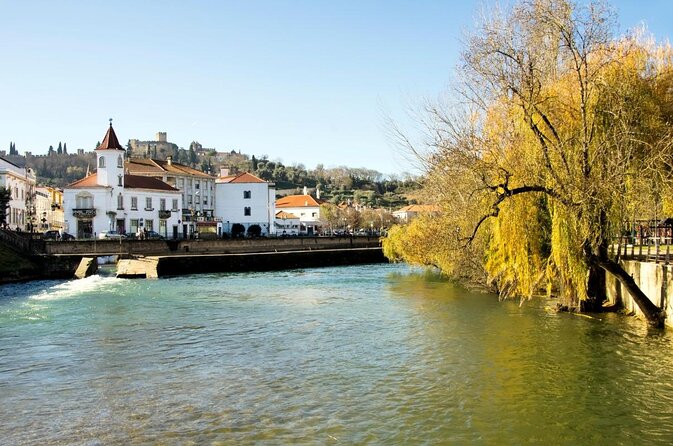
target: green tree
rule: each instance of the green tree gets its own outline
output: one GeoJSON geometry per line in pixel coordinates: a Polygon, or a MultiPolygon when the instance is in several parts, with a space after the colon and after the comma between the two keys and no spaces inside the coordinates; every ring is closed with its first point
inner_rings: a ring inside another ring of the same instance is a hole
{"type": "Polygon", "coordinates": [[[8,223],[7,218],[8,217],[7,212],[9,208],[9,203],[11,199],[11,189],[8,187],[0,187],[0,225],[4,226],[8,223]]]}

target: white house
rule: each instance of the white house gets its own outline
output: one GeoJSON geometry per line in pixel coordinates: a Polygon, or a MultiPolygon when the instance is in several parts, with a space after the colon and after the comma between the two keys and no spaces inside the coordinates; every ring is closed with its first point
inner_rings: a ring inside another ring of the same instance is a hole
{"type": "Polygon", "coordinates": [[[301,195],[290,195],[280,198],[275,203],[276,210],[281,210],[299,217],[300,221],[300,234],[311,235],[317,233],[320,225],[320,206],[322,201],[318,200],[307,194],[301,195]]]}
{"type": "Polygon", "coordinates": [[[179,226],[182,206],[182,196],[179,190],[155,178],[126,174],[124,168],[124,159],[125,151],[120,144],[111,124],[101,145],[95,150],[97,159],[97,168],[96,172],[65,187],[63,192],[64,198],[64,230],[80,238],[91,238],[103,231],[115,231],[125,234],[135,233],[140,228],[155,231],[168,238],[180,238],[179,226]]]}
{"type": "Polygon", "coordinates": [[[215,216],[221,221],[218,235],[223,233],[231,234],[235,224],[242,224],[246,234],[254,224],[260,226],[261,236],[275,235],[274,217],[275,213],[274,203],[275,197],[275,185],[265,181],[249,173],[243,173],[235,175],[229,175],[227,170],[223,169],[220,177],[216,179],[215,206],[215,216]]]}
{"type": "Polygon", "coordinates": [[[404,223],[409,221],[418,215],[424,213],[431,213],[438,212],[438,207],[433,205],[423,205],[415,204],[406,206],[398,210],[392,212],[393,216],[399,221],[404,223]]]}
{"type": "Polygon", "coordinates": [[[9,188],[11,196],[9,203],[9,207],[6,211],[6,224],[12,229],[31,230],[31,217],[35,219],[34,197],[36,181],[36,177],[32,169],[28,168],[22,168],[0,157],[0,187],[9,188]]]}

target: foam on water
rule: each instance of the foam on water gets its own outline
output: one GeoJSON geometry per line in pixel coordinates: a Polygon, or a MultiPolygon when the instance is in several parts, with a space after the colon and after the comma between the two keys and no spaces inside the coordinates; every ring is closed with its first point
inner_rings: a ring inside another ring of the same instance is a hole
{"type": "Polygon", "coordinates": [[[95,293],[122,283],[126,280],[113,277],[109,277],[97,275],[93,275],[83,279],[73,280],[61,283],[41,291],[36,294],[28,297],[29,299],[43,301],[48,301],[62,299],[71,299],[80,297],[85,294],[95,293]]]}

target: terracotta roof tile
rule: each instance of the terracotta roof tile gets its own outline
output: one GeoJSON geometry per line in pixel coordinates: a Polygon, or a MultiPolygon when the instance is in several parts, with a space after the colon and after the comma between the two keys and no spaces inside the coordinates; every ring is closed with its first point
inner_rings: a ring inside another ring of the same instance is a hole
{"type": "Polygon", "coordinates": [[[217,179],[217,183],[265,183],[267,182],[247,172],[239,174],[227,176],[225,177],[221,177],[217,179]]]}
{"type": "Polygon", "coordinates": [[[115,133],[110,121],[110,125],[104,138],[102,144],[95,150],[124,150],[120,144],[115,133]]]}
{"type": "Polygon", "coordinates": [[[309,195],[289,195],[276,200],[276,208],[303,207],[319,207],[323,202],[315,199],[309,195]]]}
{"type": "MultiPolygon", "coordinates": [[[[124,189],[144,189],[168,191],[179,191],[179,190],[156,178],[135,175],[125,174],[124,177],[124,189]]],[[[94,173],[84,178],[70,184],[65,188],[78,188],[82,189],[87,188],[96,188],[105,187],[97,184],[97,173],[94,173]]]]}
{"type": "Polygon", "coordinates": [[[165,172],[195,176],[203,178],[215,178],[208,174],[184,165],[178,163],[172,162],[169,164],[167,160],[150,159],[142,158],[133,158],[135,159],[126,160],[125,167],[132,173],[141,173],[145,174],[152,173],[161,173],[165,172]]]}

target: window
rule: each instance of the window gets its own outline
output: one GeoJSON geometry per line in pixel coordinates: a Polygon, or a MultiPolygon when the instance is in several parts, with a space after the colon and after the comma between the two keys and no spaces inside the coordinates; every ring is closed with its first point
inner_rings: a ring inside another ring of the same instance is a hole
{"type": "Polygon", "coordinates": [[[118,186],[123,186],[123,177],[122,175],[118,175],[118,186]]]}
{"type": "Polygon", "coordinates": [[[244,216],[250,216],[251,214],[251,207],[245,207],[244,210],[244,216]]]}
{"type": "Polygon", "coordinates": [[[118,158],[117,163],[117,167],[122,168],[123,168],[123,159],[121,155],[119,155],[118,158]]]}
{"type": "Polygon", "coordinates": [[[78,209],[92,209],[93,207],[93,196],[87,193],[81,193],[83,194],[78,194],[76,197],[76,205],[78,209]]]}
{"type": "Polygon", "coordinates": [[[252,197],[252,193],[248,190],[244,190],[243,193],[243,198],[250,198],[252,197]]]}
{"type": "Polygon", "coordinates": [[[200,183],[201,182],[197,181],[195,183],[195,189],[200,189],[200,183]]]}
{"type": "Polygon", "coordinates": [[[160,200],[160,210],[165,211],[166,209],[166,199],[162,198],[160,200]]]}
{"type": "Polygon", "coordinates": [[[208,204],[208,199],[209,198],[205,197],[203,199],[203,204],[206,205],[208,204]]]}
{"type": "Polygon", "coordinates": [[[184,186],[184,180],[183,178],[179,178],[178,181],[179,189],[182,189],[184,186]]]}
{"type": "Polygon", "coordinates": [[[119,193],[117,199],[117,208],[118,210],[122,210],[124,209],[123,202],[123,197],[121,193],[119,193]]]}
{"type": "Polygon", "coordinates": [[[152,198],[150,197],[146,197],[145,211],[146,210],[153,210],[152,205],[152,198]]]}
{"type": "Polygon", "coordinates": [[[134,234],[138,231],[139,221],[138,219],[130,219],[130,231],[133,235],[134,234]]]}
{"type": "Polygon", "coordinates": [[[193,202],[193,198],[191,194],[188,197],[188,205],[191,205],[193,202]]]}
{"type": "Polygon", "coordinates": [[[100,156],[98,162],[98,167],[101,168],[105,168],[105,158],[102,156],[100,156]]]}
{"type": "Polygon", "coordinates": [[[144,222],[144,226],[147,231],[153,231],[154,229],[153,220],[151,219],[145,219],[144,222]]]}
{"type": "Polygon", "coordinates": [[[178,199],[173,199],[172,202],[172,209],[173,211],[177,211],[178,209],[178,199]]]}
{"type": "Polygon", "coordinates": [[[131,197],[131,210],[133,211],[137,211],[138,209],[138,197],[131,197]]]}

